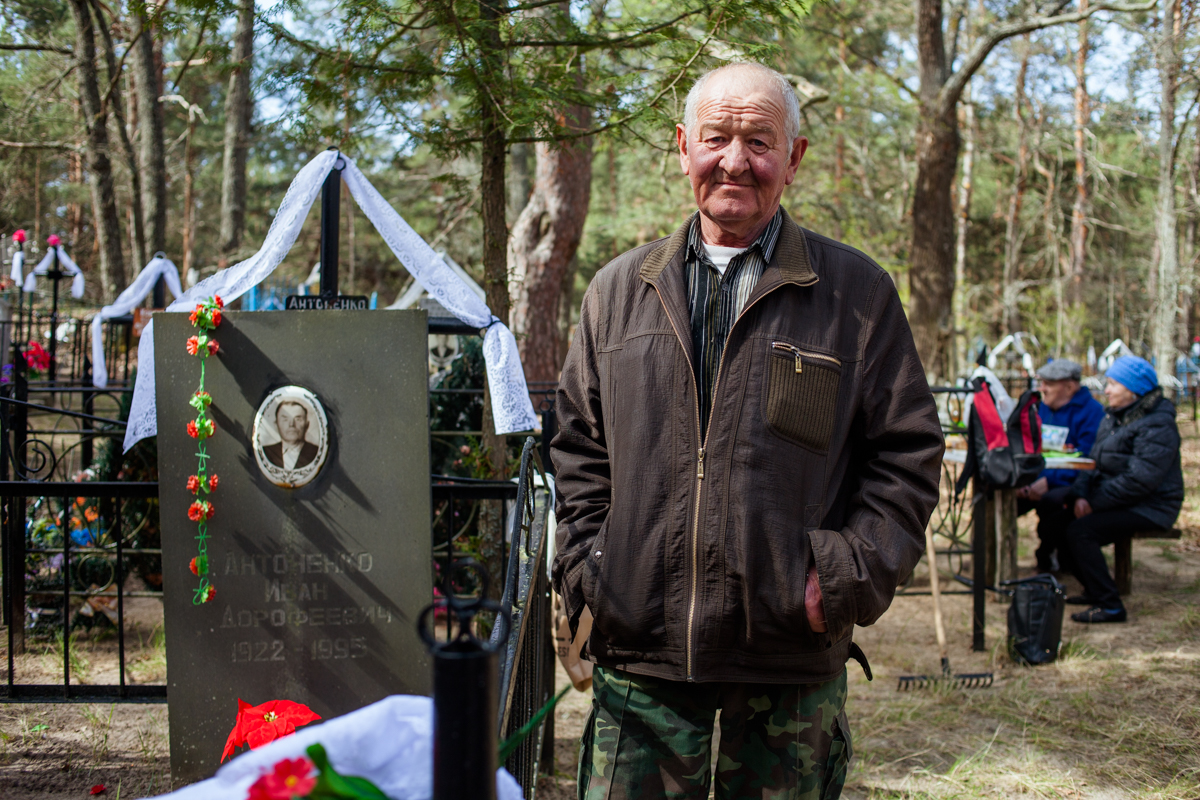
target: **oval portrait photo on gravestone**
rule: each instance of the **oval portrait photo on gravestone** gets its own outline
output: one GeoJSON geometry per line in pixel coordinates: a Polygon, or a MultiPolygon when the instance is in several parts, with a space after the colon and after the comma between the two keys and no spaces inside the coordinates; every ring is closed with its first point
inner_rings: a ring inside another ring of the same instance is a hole
{"type": "Polygon", "coordinates": [[[254,422],[252,445],[259,469],[272,483],[285,488],[297,488],[311,482],[323,467],[329,451],[328,421],[324,409],[314,393],[302,387],[290,385],[272,391],[259,407],[254,422]]]}

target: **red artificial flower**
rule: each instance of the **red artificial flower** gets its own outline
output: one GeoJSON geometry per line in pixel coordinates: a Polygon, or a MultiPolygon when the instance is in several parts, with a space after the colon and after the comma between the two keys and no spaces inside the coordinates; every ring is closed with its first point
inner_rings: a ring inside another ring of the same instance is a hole
{"type": "Polygon", "coordinates": [[[187,480],[187,488],[190,493],[196,494],[200,487],[200,479],[195,475],[191,475],[187,480]]]}
{"type": "Polygon", "coordinates": [[[218,485],[218,475],[214,474],[209,477],[209,487],[210,491],[215,491],[218,485]]]}
{"type": "Polygon", "coordinates": [[[189,319],[190,323],[194,326],[197,324],[200,306],[196,306],[198,307],[189,315],[189,319]]]}
{"type": "Polygon", "coordinates": [[[227,740],[221,761],[232,755],[237,747],[247,744],[254,749],[294,732],[296,728],[322,718],[305,705],[286,700],[272,700],[258,706],[251,706],[239,698],[237,721],[227,740]]]}
{"type": "Polygon", "coordinates": [[[193,334],[186,342],[186,348],[189,355],[197,355],[199,348],[199,338],[193,334]]]}
{"type": "Polygon", "coordinates": [[[194,522],[211,519],[215,512],[215,507],[207,501],[197,500],[192,503],[188,510],[189,519],[194,522]]]}
{"type": "Polygon", "coordinates": [[[197,391],[194,396],[201,398],[202,402],[206,405],[211,404],[211,396],[208,392],[204,391],[197,391]]]}
{"type": "Polygon", "coordinates": [[[189,568],[192,573],[197,576],[201,576],[201,566],[203,566],[200,561],[201,557],[197,556],[192,558],[189,564],[189,568]]]}
{"type": "Polygon", "coordinates": [[[263,774],[250,788],[248,800],[289,800],[306,796],[316,786],[315,765],[307,758],[302,757],[295,759],[284,759],[274,765],[273,772],[263,774]]]}
{"type": "Polygon", "coordinates": [[[93,507],[87,507],[84,512],[85,519],[89,522],[95,522],[99,517],[98,513],[93,507]]]}
{"type": "Polygon", "coordinates": [[[205,596],[202,601],[202,602],[206,603],[211,601],[214,597],[216,593],[215,587],[209,583],[205,591],[205,596]]]}
{"type": "Polygon", "coordinates": [[[224,303],[223,302],[219,295],[214,295],[213,301],[218,308],[223,308],[224,303]]]}
{"type": "Polygon", "coordinates": [[[19,244],[25,242],[27,237],[26,231],[22,229],[17,229],[12,235],[13,241],[19,244]]]}
{"type": "Polygon", "coordinates": [[[187,431],[188,435],[192,438],[199,438],[199,430],[197,426],[195,420],[187,422],[187,431]]]}
{"type": "MultiPolygon", "coordinates": [[[[207,344],[209,355],[214,355],[218,352],[219,348],[219,343],[215,340],[209,340],[207,344]]],[[[214,313],[219,314],[219,311],[214,313]]]]}
{"type": "Polygon", "coordinates": [[[107,790],[103,784],[96,784],[91,787],[89,794],[93,796],[98,795],[105,794],[107,790]]]}
{"type": "Polygon", "coordinates": [[[56,247],[60,245],[61,241],[60,237],[52,234],[47,239],[47,244],[52,247],[56,247]]]}
{"type": "Polygon", "coordinates": [[[212,327],[216,327],[220,325],[222,317],[222,313],[218,308],[212,312],[211,320],[212,318],[212,327]]]}

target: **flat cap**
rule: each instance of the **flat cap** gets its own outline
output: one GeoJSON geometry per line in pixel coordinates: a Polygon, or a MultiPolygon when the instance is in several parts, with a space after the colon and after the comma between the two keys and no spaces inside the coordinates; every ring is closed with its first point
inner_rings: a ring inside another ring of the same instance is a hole
{"type": "Polygon", "coordinates": [[[1043,380],[1080,380],[1082,375],[1082,365],[1068,359],[1055,359],[1042,366],[1037,372],[1037,377],[1043,380]]]}

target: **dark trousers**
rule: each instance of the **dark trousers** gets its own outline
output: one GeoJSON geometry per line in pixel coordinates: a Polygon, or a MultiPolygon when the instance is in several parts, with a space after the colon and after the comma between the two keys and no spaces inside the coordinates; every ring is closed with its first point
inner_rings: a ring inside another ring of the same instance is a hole
{"type": "Polygon", "coordinates": [[[1051,568],[1051,555],[1058,550],[1060,566],[1064,569],[1069,569],[1070,557],[1069,549],[1064,546],[1063,539],[1065,528],[1074,517],[1073,510],[1067,508],[1066,498],[1071,487],[1056,487],[1047,491],[1039,501],[1018,499],[1018,515],[1022,515],[1036,509],[1039,519],[1037,530],[1040,542],[1036,551],[1037,567],[1040,572],[1048,572],[1051,568]]]}
{"type": "Polygon", "coordinates": [[[1138,513],[1123,510],[1092,513],[1082,518],[1075,519],[1072,501],[1067,507],[1047,509],[1047,514],[1042,517],[1040,508],[1039,533],[1046,544],[1046,535],[1042,533],[1042,526],[1059,531],[1060,562],[1083,583],[1085,595],[1091,599],[1093,605],[1108,609],[1124,608],[1117,588],[1103,555],[1102,548],[1139,531],[1164,529],[1138,513]]]}

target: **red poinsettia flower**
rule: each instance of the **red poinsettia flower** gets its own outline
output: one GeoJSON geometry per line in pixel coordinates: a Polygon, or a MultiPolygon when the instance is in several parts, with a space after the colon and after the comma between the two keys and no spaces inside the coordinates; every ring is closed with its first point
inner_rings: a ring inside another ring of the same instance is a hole
{"type": "Polygon", "coordinates": [[[220,309],[213,310],[211,318],[212,320],[212,327],[216,327],[220,325],[222,317],[222,313],[220,309]]]}
{"type": "Polygon", "coordinates": [[[199,438],[199,430],[195,421],[189,421],[187,424],[187,431],[188,435],[192,438],[199,438]]]}
{"type": "Polygon", "coordinates": [[[199,348],[199,340],[197,336],[193,335],[186,341],[186,348],[189,355],[197,355],[199,348]]]}
{"type": "Polygon", "coordinates": [[[19,244],[25,242],[27,237],[26,231],[22,229],[17,229],[12,235],[13,241],[19,244]]]}
{"type": "Polygon", "coordinates": [[[59,236],[51,234],[47,239],[47,244],[52,247],[56,247],[61,244],[61,240],[59,236]]]}
{"type": "MultiPolygon", "coordinates": [[[[207,344],[209,355],[215,355],[219,350],[219,343],[215,340],[209,340],[207,344]]],[[[219,315],[220,312],[213,312],[219,315]]]]}
{"type": "Polygon", "coordinates": [[[187,488],[189,492],[195,494],[199,491],[200,485],[200,480],[198,476],[192,474],[187,480],[187,488]]]}
{"type": "Polygon", "coordinates": [[[232,755],[237,747],[247,744],[254,749],[294,732],[296,728],[322,718],[305,705],[286,700],[272,700],[258,706],[251,706],[239,698],[237,721],[227,740],[221,761],[232,755]]]}
{"type": "Polygon", "coordinates": [[[268,772],[256,781],[250,788],[250,796],[246,800],[291,800],[295,797],[305,797],[317,784],[317,776],[312,773],[316,768],[311,761],[302,756],[298,758],[286,758],[276,764],[273,772],[268,772]]]}
{"type": "Polygon", "coordinates": [[[209,487],[210,491],[215,491],[218,485],[218,475],[214,474],[209,477],[209,487]]]}
{"type": "Polygon", "coordinates": [[[214,295],[213,301],[218,308],[223,308],[224,303],[223,302],[219,295],[214,295]]]}

